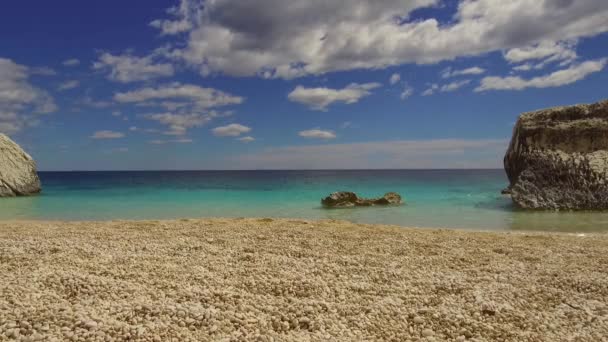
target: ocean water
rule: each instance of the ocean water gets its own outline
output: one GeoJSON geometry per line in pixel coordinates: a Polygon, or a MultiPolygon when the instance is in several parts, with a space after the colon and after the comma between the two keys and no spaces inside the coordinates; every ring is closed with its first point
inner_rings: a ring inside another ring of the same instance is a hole
{"type": "Polygon", "coordinates": [[[484,230],[537,230],[583,232],[594,231],[608,231],[608,213],[588,212],[583,213],[525,212],[513,207],[509,198],[501,195],[499,191],[508,184],[503,170],[354,170],[350,171],[174,171],[142,172],[40,172],[44,192],[40,196],[0,199],[0,219],[90,220],[125,219],[156,219],[222,217],[281,217],[315,219],[337,219],[365,223],[379,223],[415,227],[439,227],[484,230]],[[326,210],[321,207],[320,199],[332,192],[342,190],[353,191],[364,197],[376,197],[390,191],[399,192],[406,200],[405,206],[326,210]]]}

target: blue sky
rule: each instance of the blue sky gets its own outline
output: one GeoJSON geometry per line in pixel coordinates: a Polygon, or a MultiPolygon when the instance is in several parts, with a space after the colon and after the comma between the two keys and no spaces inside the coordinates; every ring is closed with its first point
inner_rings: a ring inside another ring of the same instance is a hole
{"type": "Polygon", "coordinates": [[[598,101],[607,97],[608,2],[601,0],[487,0],[438,0],[326,1],[239,0],[105,1],[101,2],[24,0],[4,5],[0,15],[0,131],[8,134],[29,151],[43,170],[224,169],[381,168],[458,168],[499,167],[514,124],[519,113],[546,107],[598,101]]]}

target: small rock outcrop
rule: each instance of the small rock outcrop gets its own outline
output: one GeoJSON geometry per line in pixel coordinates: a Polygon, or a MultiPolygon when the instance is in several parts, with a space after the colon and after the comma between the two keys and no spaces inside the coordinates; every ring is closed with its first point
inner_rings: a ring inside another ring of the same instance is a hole
{"type": "Polygon", "coordinates": [[[341,208],[366,207],[380,205],[384,206],[391,205],[398,205],[403,203],[402,198],[399,194],[392,192],[386,193],[383,197],[370,199],[362,198],[358,197],[354,192],[336,192],[321,200],[323,207],[328,208],[341,208]]]}
{"type": "Polygon", "coordinates": [[[34,160],[14,142],[5,135],[0,133],[0,197],[9,197],[30,195],[41,192],[41,185],[36,170],[36,166],[34,160]]]}
{"type": "Polygon", "coordinates": [[[504,166],[510,182],[509,188],[512,199],[517,206],[526,209],[576,210],[608,210],[608,100],[593,104],[553,108],[522,114],[515,126],[512,139],[504,159],[504,166]]]}

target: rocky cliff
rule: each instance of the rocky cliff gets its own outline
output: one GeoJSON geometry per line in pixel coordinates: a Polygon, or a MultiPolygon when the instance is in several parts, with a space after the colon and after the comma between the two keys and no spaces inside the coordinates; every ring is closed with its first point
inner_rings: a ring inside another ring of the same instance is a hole
{"type": "Polygon", "coordinates": [[[511,142],[504,159],[505,169],[510,182],[511,197],[517,206],[528,209],[578,210],[593,209],[608,209],[608,101],[603,101],[595,104],[553,108],[522,114],[516,124],[511,142]]]}
{"type": "Polygon", "coordinates": [[[41,192],[41,185],[36,170],[35,161],[14,142],[4,134],[0,134],[0,197],[8,197],[28,195],[41,192]]]}

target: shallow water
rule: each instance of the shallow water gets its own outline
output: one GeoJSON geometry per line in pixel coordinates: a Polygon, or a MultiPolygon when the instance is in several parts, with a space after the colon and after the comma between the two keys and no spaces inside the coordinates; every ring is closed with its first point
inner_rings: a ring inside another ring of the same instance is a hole
{"type": "Polygon", "coordinates": [[[196,218],[205,217],[288,217],[312,219],[340,219],[366,223],[378,223],[425,227],[443,227],[497,230],[538,230],[584,232],[589,231],[608,231],[608,213],[591,213],[522,212],[512,207],[510,199],[501,195],[500,190],[506,186],[507,180],[502,170],[358,170],[354,171],[170,171],[148,172],[40,172],[44,190],[40,196],[18,198],[0,199],[0,219],[45,219],[78,220],[196,218]],[[342,190],[355,191],[361,196],[374,197],[392,191],[402,193],[408,205],[398,207],[327,210],[320,207],[320,199],[331,192],[342,190]]]}

